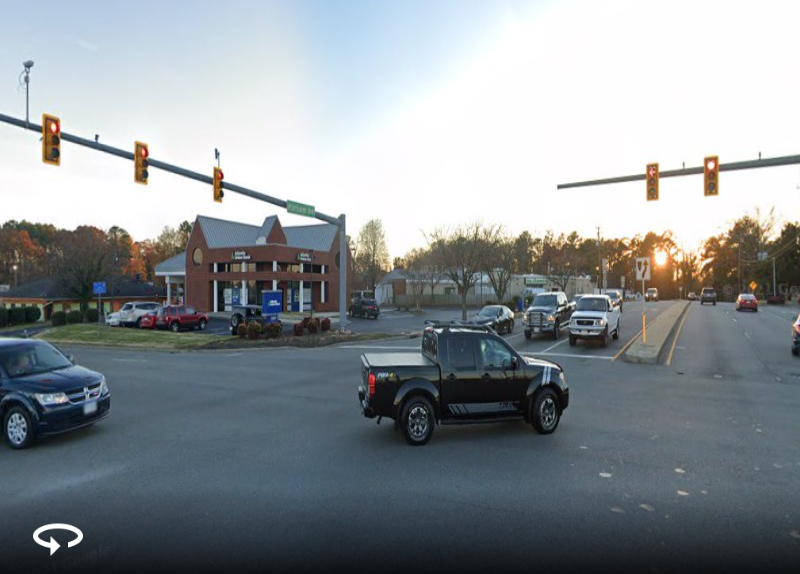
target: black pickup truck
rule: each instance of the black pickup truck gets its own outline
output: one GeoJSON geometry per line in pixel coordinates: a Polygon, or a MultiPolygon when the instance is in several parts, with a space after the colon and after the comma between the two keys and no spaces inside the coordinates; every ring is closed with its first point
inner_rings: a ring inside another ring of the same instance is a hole
{"type": "Polygon", "coordinates": [[[524,334],[526,339],[530,339],[533,334],[549,333],[554,339],[559,340],[561,328],[569,325],[571,316],[575,308],[575,303],[569,301],[564,292],[544,292],[536,295],[531,305],[526,311],[523,318],[524,334]]]}
{"type": "Polygon", "coordinates": [[[541,434],[550,434],[557,428],[562,414],[569,404],[569,392],[562,368],[556,363],[523,357],[489,327],[457,322],[430,324],[423,333],[421,353],[362,354],[362,384],[357,391],[363,415],[368,418],[392,418],[411,445],[424,445],[432,436],[435,424],[465,424],[523,420],[541,434]]]}

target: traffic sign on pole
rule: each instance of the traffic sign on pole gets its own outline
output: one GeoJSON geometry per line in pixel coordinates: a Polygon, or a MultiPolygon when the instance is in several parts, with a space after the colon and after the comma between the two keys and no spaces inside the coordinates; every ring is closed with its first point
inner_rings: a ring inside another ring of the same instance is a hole
{"type": "Polygon", "coordinates": [[[636,258],[636,281],[643,280],[641,281],[650,280],[650,262],[649,258],[645,257],[636,258]]]}

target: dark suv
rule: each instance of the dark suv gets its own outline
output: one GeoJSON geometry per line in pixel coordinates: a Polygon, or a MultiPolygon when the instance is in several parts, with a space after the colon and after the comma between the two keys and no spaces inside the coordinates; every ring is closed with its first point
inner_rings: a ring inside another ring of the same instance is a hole
{"type": "Polygon", "coordinates": [[[700,304],[709,303],[716,305],[717,297],[715,290],[711,287],[703,288],[700,297],[700,304]]]}
{"type": "Polygon", "coordinates": [[[357,298],[353,300],[349,310],[350,317],[364,317],[368,318],[372,317],[376,319],[380,316],[380,308],[375,299],[363,298],[357,298]]]}
{"type": "Polygon", "coordinates": [[[3,433],[10,446],[15,449],[22,449],[32,445],[38,437],[66,432],[94,424],[107,417],[110,411],[110,394],[104,375],[74,364],[71,359],[52,345],[44,341],[28,339],[0,339],[0,419],[3,425],[3,433]]]}

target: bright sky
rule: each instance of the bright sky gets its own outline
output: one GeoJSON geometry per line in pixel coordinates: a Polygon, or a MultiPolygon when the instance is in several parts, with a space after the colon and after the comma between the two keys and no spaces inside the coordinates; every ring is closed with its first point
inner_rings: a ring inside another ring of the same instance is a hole
{"type": "MultiPolygon", "coordinates": [[[[44,111],[61,117],[63,131],[131,150],[136,139],[150,144],[151,157],[211,175],[215,148],[220,148],[226,180],[281,198],[311,204],[328,215],[347,214],[348,233],[354,236],[371,217],[383,220],[392,258],[424,243],[422,231],[475,220],[505,224],[511,233],[578,230],[582,235],[615,237],[671,228],[689,248],[749,210],[774,207],[783,220],[800,220],[800,166],[722,173],[718,198],[703,198],[702,175],[661,180],[661,201],[646,203],[644,182],[556,191],[557,183],[643,173],[648,162],[659,162],[661,170],[699,166],[704,155],[718,155],[721,162],[800,154],[800,74],[798,70],[800,5],[797,1],[716,1],[476,0],[169,2],[139,0],[133,3],[72,1],[6,3],[0,50],[0,112],[24,119],[25,97],[17,82],[23,60],[35,60],[31,75],[31,118],[38,124],[44,111]]],[[[317,223],[229,192],[222,205],[213,203],[211,187],[152,169],[148,187],[133,183],[133,163],[64,143],[60,168],[43,164],[37,135],[0,123],[1,219],[27,219],[69,228],[82,224],[125,227],[136,239],[156,236],[161,228],[201,214],[256,224],[276,212],[286,226],[317,223]]]]}

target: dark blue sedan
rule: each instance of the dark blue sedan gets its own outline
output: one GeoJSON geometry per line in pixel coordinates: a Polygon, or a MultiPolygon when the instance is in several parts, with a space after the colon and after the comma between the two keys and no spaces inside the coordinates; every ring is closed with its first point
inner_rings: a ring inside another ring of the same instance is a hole
{"type": "Polygon", "coordinates": [[[39,437],[67,432],[94,424],[108,416],[110,407],[110,394],[104,375],[74,364],[71,359],[46,341],[26,339],[0,339],[0,418],[3,424],[3,432],[10,446],[15,449],[22,449],[32,445],[39,437]]]}

